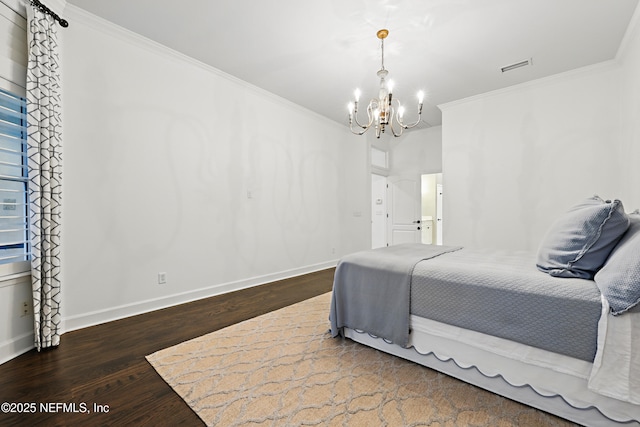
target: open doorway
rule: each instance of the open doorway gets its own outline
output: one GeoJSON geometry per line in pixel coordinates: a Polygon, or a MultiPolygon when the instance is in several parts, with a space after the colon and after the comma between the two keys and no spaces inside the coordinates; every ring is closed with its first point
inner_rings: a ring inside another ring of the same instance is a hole
{"type": "MultiPolygon", "coordinates": [[[[415,193],[415,200],[420,199],[418,216],[419,221],[413,221],[413,227],[420,230],[414,241],[419,241],[425,244],[443,245],[443,227],[442,200],[443,196],[442,177],[441,173],[436,174],[426,174],[415,178],[414,182],[420,181],[420,194],[415,193]]],[[[388,200],[390,196],[389,183],[389,177],[372,173],[371,178],[371,228],[372,248],[382,247],[399,243],[389,234],[392,205],[388,200]]],[[[417,203],[413,202],[417,209],[417,203]]]]}
{"type": "Polygon", "coordinates": [[[421,176],[421,192],[422,202],[421,206],[422,220],[422,243],[442,245],[443,243],[442,228],[443,224],[442,205],[443,190],[442,183],[442,173],[426,174],[421,176]]]}

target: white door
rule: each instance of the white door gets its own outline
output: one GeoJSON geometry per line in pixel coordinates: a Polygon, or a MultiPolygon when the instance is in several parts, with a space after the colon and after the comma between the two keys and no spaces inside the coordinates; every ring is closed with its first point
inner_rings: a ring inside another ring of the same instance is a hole
{"type": "Polygon", "coordinates": [[[372,207],[371,211],[372,237],[372,249],[387,246],[387,178],[384,176],[373,174],[371,175],[372,183],[372,207]]]}
{"type": "Polygon", "coordinates": [[[389,245],[395,245],[403,243],[421,243],[421,196],[420,177],[416,175],[407,177],[388,177],[389,202],[388,217],[389,231],[388,235],[389,241],[389,245]]]}
{"type": "Polygon", "coordinates": [[[443,208],[442,210],[443,202],[442,204],[443,196],[443,186],[440,184],[437,185],[436,204],[436,245],[443,245],[443,208]]]}

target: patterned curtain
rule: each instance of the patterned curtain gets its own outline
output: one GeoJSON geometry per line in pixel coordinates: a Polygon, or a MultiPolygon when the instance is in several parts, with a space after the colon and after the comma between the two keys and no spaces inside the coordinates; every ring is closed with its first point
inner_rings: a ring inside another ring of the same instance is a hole
{"type": "Polygon", "coordinates": [[[61,315],[59,310],[61,299],[60,286],[61,248],[60,244],[61,230],[61,206],[62,160],[60,80],[56,23],[52,17],[33,6],[27,5],[28,37],[27,104],[28,159],[31,250],[32,254],[31,268],[34,312],[35,345],[39,352],[43,348],[59,346],[60,340],[61,315]]]}

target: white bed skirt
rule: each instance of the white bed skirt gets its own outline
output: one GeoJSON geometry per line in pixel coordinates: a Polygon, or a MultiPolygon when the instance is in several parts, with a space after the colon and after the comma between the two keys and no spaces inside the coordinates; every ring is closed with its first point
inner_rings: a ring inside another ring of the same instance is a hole
{"type": "Polygon", "coordinates": [[[586,426],[610,426],[618,423],[631,426],[640,426],[640,406],[597,394],[587,388],[587,383],[592,367],[591,363],[502,339],[411,315],[410,348],[403,348],[371,335],[344,327],[345,336],[357,342],[426,366],[498,394],[586,426]]]}

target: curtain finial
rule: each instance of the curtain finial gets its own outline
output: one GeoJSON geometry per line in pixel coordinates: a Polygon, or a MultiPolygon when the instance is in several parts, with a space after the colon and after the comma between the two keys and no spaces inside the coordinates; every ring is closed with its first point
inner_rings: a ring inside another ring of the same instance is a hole
{"type": "Polygon", "coordinates": [[[61,26],[65,28],[69,26],[69,25],[68,21],[62,18],[38,0],[29,0],[30,4],[35,7],[36,7],[43,12],[53,17],[61,26]]]}

